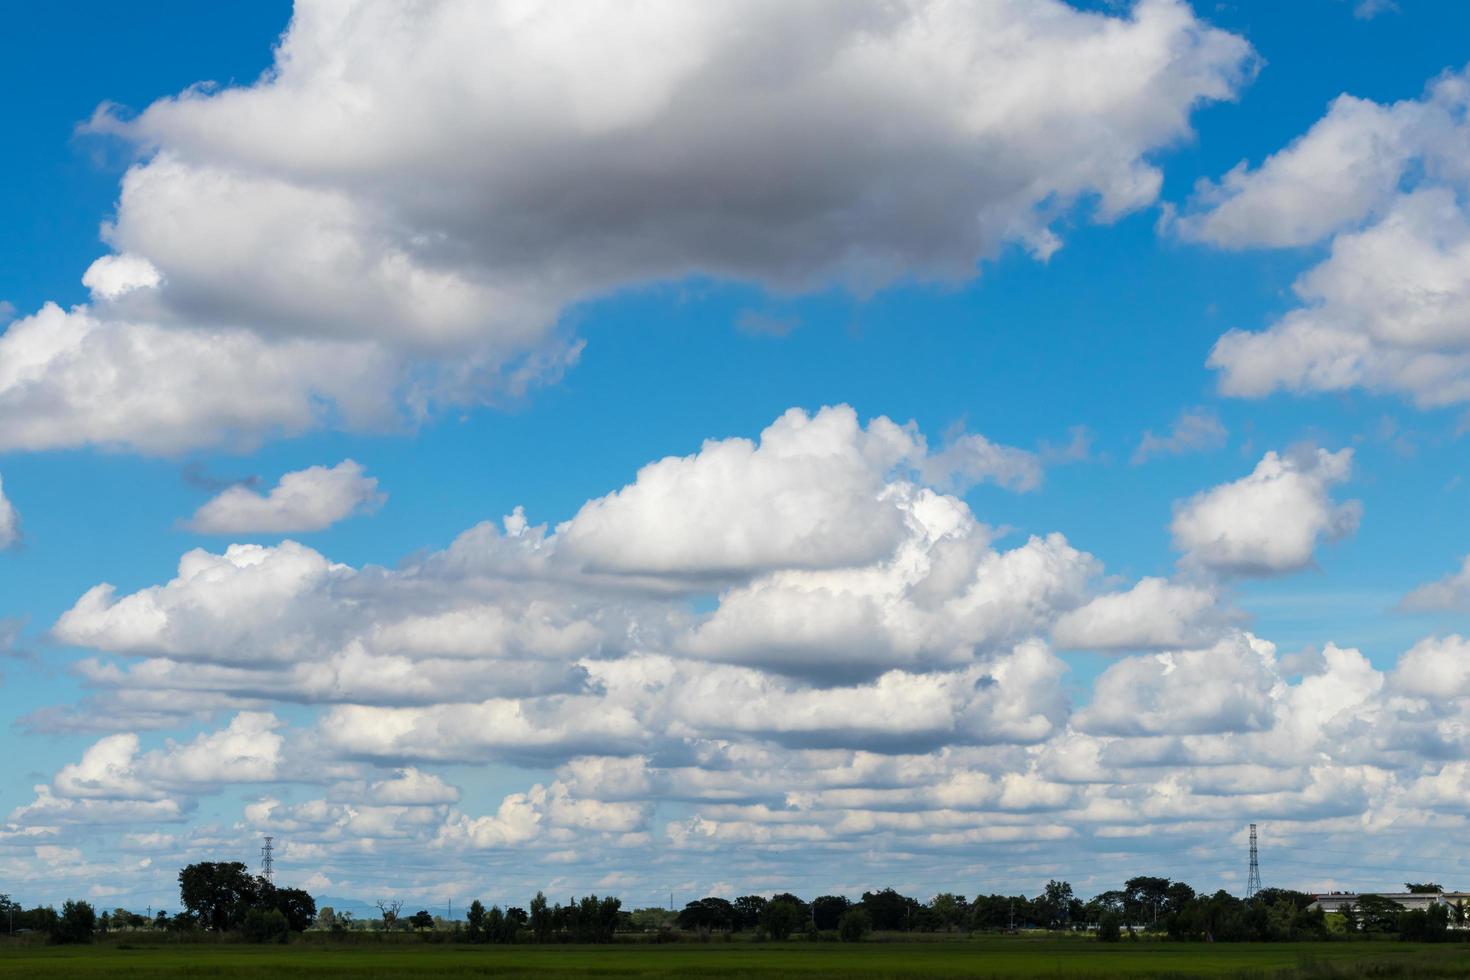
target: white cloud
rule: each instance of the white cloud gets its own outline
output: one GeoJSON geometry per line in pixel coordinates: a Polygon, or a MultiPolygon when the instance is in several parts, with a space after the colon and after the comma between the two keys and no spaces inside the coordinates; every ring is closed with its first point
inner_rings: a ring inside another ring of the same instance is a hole
{"type": "Polygon", "coordinates": [[[1233,98],[1254,67],[1246,41],[1201,22],[1183,0],[1142,0],[1124,17],[1081,11],[1058,0],[775,3],[507,4],[438,0],[406,16],[391,0],[357,0],[346,7],[299,3],[270,70],[249,86],[193,87],[126,120],[103,105],[90,126],[138,145],[104,236],[111,249],[84,274],[94,303],[65,314],[51,307],[13,327],[0,355],[0,448],[109,445],[163,453],[326,426],[379,426],[441,406],[498,400],[557,377],[579,352],[562,322],[565,310],[629,286],[709,276],[788,293],[839,286],[863,295],[897,281],[964,281],[1011,242],[1045,257],[1061,245],[1053,225],[1077,212],[1104,223],[1155,201],[1162,178],[1150,155],[1190,135],[1189,114],[1201,104],[1233,98]],[[28,364],[26,379],[6,378],[6,362],[28,364]]]}
{"type": "Polygon", "coordinates": [[[1277,681],[1273,646],[1248,634],[1238,634],[1209,649],[1172,652],[1125,658],[1108,667],[1094,685],[1092,703],[1074,721],[1081,731],[1098,734],[1139,736],[1257,731],[1270,728],[1274,722],[1277,681]]]}
{"type": "Polygon", "coordinates": [[[1470,609],[1470,556],[1467,557],[1459,570],[1437,581],[1424,584],[1414,589],[1404,597],[1400,605],[1403,609],[1413,611],[1458,611],[1470,609]]]}
{"type": "Polygon", "coordinates": [[[1458,635],[1444,637],[1432,637],[1423,639],[1402,655],[1394,671],[1393,678],[1395,689],[1415,696],[1433,699],[1470,697],[1470,641],[1458,635]]]}
{"type": "Polygon", "coordinates": [[[4,493],[3,480],[0,480],[0,551],[13,547],[20,539],[20,516],[13,504],[4,493]]]}
{"type": "Polygon", "coordinates": [[[994,443],[980,434],[971,433],[958,436],[941,451],[928,456],[920,465],[920,471],[927,482],[944,489],[964,489],[981,482],[991,482],[1011,490],[1026,492],[1037,488],[1042,484],[1043,472],[1041,461],[1035,453],[994,443]]]}
{"type": "Polygon", "coordinates": [[[1144,578],[1127,591],[1097,596],[1084,606],[1064,613],[1057,619],[1052,631],[1053,641],[1063,648],[1103,650],[1161,648],[1199,646],[1212,640],[1221,630],[1226,614],[1217,607],[1218,597],[1213,590],[1200,585],[1177,583],[1158,578],[1144,578]]]}
{"type": "Polygon", "coordinates": [[[1231,248],[1297,246],[1311,244],[1384,208],[1396,195],[1405,169],[1417,151],[1415,130],[1424,124],[1425,105],[1406,101],[1389,107],[1343,94],[1332,103],[1324,117],[1284,149],[1270,156],[1255,170],[1240,162],[1217,186],[1201,181],[1192,203],[1199,211],[1180,219],[1176,228],[1183,237],[1231,248]]]}
{"type": "Polygon", "coordinates": [[[228,488],[199,508],[187,525],[193,531],[212,534],[269,534],[319,531],[354,514],[372,512],[386,500],[386,495],[378,493],[378,480],[367,476],[362,466],[350,459],[332,467],[317,466],[284,474],[274,488],[264,495],[239,485],[228,488]]]}
{"type": "MultiPolygon", "coordinates": [[[[46,882],[43,867],[5,862],[15,848],[55,847],[130,855],[251,852],[259,832],[283,835],[282,875],[323,874],[341,894],[470,895],[522,902],[539,887],[581,892],[617,872],[623,895],[708,887],[700,869],[737,865],[735,852],[780,869],[729,876],[741,892],[788,888],[788,873],[832,893],[872,886],[841,879],[853,853],[880,856],[866,866],[879,881],[974,879],[967,862],[1044,854],[1039,881],[1086,853],[1094,892],[1137,872],[1140,841],[1210,875],[1214,866],[1191,855],[1252,819],[1329,842],[1372,825],[1392,839],[1464,813],[1459,762],[1470,754],[1470,658],[1460,637],[1429,637],[1380,670],[1358,651],[1325,643],[1305,673],[1278,661],[1270,643],[1234,628],[1216,584],[1149,577],[1099,595],[1104,566],[1054,533],[1001,546],[963,501],[923,486],[924,442],[917,429],[837,410],[783,416],[759,442],[723,441],[644,471],[601,516],[602,541],[640,545],[630,528],[656,527],[658,498],[682,503],[687,541],[631,556],[630,572],[588,571],[585,555],[562,551],[575,520],[552,530],[519,510],[392,568],[345,566],[295,542],[188,552],[172,580],[124,594],[99,585],[52,627],[57,640],[94,651],[72,667],[90,696],[68,711],[91,718],[98,737],[0,825],[0,865],[17,882],[46,882]],[[771,532],[770,487],[797,500],[829,500],[854,523],[891,511],[892,537],[868,553],[805,566],[797,541],[821,525],[816,508],[781,511],[786,524],[771,532]],[[187,822],[168,845],[116,847],[118,834],[191,819],[204,796],[243,792],[239,821],[187,822]],[[1167,651],[1119,659],[1082,695],[1046,641],[1089,649],[1167,651]],[[506,766],[537,770],[479,805],[484,782],[518,778],[506,766]],[[492,882],[474,851],[514,851],[492,882]],[[133,720],[185,733],[150,743],[133,720]]],[[[1283,570],[1309,560],[1316,543],[1344,523],[1330,490],[1349,475],[1349,452],[1268,455],[1252,475],[1184,503],[1188,560],[1212,570],[1283,570]]],[[[92,877],[108,888],[154,888],[158,869],[99,868],[92,877]]]]}
{"type": "Polygon", "coordinates": [[[703,577],[740,576],[771,567],[827,567],[863,564],[891,553],[903,534],[903,513],[885,477],[918,450],[913,433],[879,417],[864,430],[851,407],[839,406],[810,415],[793,408],[761,433],[759,444],[741,438],[707,442],[696,456],[666,458],[641,469],[634,484],[585,504],[558,534],[560,553],[595,570],[632,574],[703,577]]]}
{"type": "Polygon", "coordinates": [[[1464,73],[1448,73],[1433,81],[1421,99],[1383,105],[1343,95],[1306,134],[1253,170],[1240,166],[1217,185],[1202,185],[1192,210],[1176,224],[1185,236],[1227,247],[1306,245],[1330,238],[1330,254],[1294,284],[1300,304],[1260,332],[1232,330],[1220,338],[1209,358],[1225,394],[1255,398],[1280,390],[1304,393],[1362,389],[1405,395],[1424,408],[1470,401],[1470,220],[1462,204],[1470,187],[1469,83],[1464,73]]]}
{"type": "Polygon", "coordinates": [[[1157,456],[1216,450],[1225,445],[1228,433],[1216,414],[1206,409],[1193,409],[1182,412],[1166,436],[1157,436],[1151,430],[1144,433],[1132,457],[1132,463],[1138,464],[1157,456]]]}
{"type": "Polygon", "coordinates": [[[1221,573],[1245,575],[1269,575],[1299,570],[1311,564],[1318,540],[1338,538],[1356,530],[1362,508],[1355,502],[1337,504],[1330,496],[1331,488],[1350,477],[1353,452],[1348,448],[1335,452],[1304,446],[1284,455],[1268,452],[1248,477],[1207,490],[1177,505],[1171,528],[1174,542],[1188,563],[1221,573]]]}
{"type": "Polygon", "coordinates": [[[1053,616],[1084,601],[1089,581],[1100,566],[1091,556],[1072,548],[1060,534],[1032,540],[1008,552],[990,549],[987,529],[977,526],[961,503],[953,499],[921,495],[914,503],[911,521],[918,530],[889,561],[864,568],[832,572],[779,572],[725,592],[717,609],[686,638],[681,651],[693,657],[749,665],[819,680],[875,676],[891,666],[912,669],[961,667],[1045,631],[1053,616]]]}
{"type": "Polygon", "coordinates": [[[397,365],[373,344],[358,341],[266,340],[248,330],[172,330],[145,323],[104,321],[83,306],[67,312],[49,303],[36,314],[13,322],[0,337],[0,451],[53,449],[97,445],[165,455],[215,443],[246,447],[269,435],[295,435],[330,422],[352,428],[381,428],[396,422],[393,393],[400,383],[397,365]]]}

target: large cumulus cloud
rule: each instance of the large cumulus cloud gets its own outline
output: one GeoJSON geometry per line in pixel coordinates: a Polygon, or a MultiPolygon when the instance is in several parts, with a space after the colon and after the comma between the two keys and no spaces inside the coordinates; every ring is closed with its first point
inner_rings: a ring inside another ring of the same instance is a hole
{"type": "MultiPolygon", "coordinates": [[[[138,147],[104,236],[111,249],[85,272],[93,303],[67,311],[51,305],[11,327],[0,351],[0,448],[106,444],[162,453],[322,426],[384,427],[449,404],[497,399],[558,376],[581,349],[560,324],[567,308],[623,287],[706,275],[787,293],[837,285],[863,295],[896,281],[963,281],[1010,242],[1047,256],[1061,244],[1051,225],[1078,207],[1101,222],[1152,203],[1162,180],[1150,154],[1187,136],[1194,107],[1233,96],[1252,68],[1245,41],[1200,21],[1183,0],[1144,0],[1122,15],[1083,11],[1056,0],[940,0],[791,3],[515,3],[442,0],[405,9],[386,0],[301,0],[265,74],[250,86],[197,86],[132,114],[104,105],[89,125],[138,147]]],[[[1023,485],[1035,472],[992,452],[984,466],[1003,465],[1023,485]]]]}

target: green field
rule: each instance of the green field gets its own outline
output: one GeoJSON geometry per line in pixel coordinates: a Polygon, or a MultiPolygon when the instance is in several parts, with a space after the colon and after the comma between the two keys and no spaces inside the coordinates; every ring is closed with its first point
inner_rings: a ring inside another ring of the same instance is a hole
{"type": "Polygon", "coordinates": [[[859,945],[727,943],[590,947],[505,947],[387,944],[261,946],[191,945],[0,948],[0,976],[31,977],[523,977],[595,976],[604,977],[976,977],[1470,977],[1470,945],[1416,946],[1390,942],[1213,945],[1154,942],[1125,943],[1109,946],[1083,940],[996,937],[948,942],[870,942],[859,945]]]}

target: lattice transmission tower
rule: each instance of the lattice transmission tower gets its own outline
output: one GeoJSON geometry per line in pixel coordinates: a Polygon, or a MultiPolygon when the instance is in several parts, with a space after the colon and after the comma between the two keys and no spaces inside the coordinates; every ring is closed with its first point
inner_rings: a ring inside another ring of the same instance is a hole
{"type": "Polygon", "coordinates": [[[264,845],[261,849],[262,869],[262,876],[268,881],[273,881],[273,836],[264,836],[264,845]]]}
{"type": "Polygon", "coordinates": [[[1257,828],[1256,824],[1252,823],[1249,830],[1249,869],[1246,890],[1246,899],[1252,898],[1262,889],[1258,859],[1258,849],[1257,828]]]}

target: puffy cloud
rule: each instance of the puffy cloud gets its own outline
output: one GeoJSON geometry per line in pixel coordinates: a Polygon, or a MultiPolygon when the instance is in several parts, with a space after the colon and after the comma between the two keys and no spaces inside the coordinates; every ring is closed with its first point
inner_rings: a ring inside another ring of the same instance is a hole
{"type": "Polygon", "coordinates": [[[483,403],[557,377],[581,349],[561,326],[564,310],[628,286],[708,275],[788,293],[840,285],[863,294],[897,281],[963,281],[1010,242],[1047,256],[1061,244],[1051,226],[1086,201],[1090,218],[1105,222],[1155,201],[1162,177],[1149,155],[1189,134],[1189,114],[1202,103],[1232,98],[1253,67],[1246,41],[1201,22],[1182,0],[1142,0],[1125,17],[1080,11],[1058,0],[1021,4],[992,0],[778,4],[518,4],[439,0],[406,15],[389,0],[358,0],[346,6],[303,0],[276,48],[274,66],[250,86],[193,87],[124,121],[104,105],[90,126],[139,146],[104,236],[111,249],[85,272],[93,303],[65,314],[51,306],[12,327],[0,354],[0,448],[109,445],[162,454],[328,425],[381,426],[444,404],[483,403]]]}
{"type": "Polygon", "coordinates": [[[3,480],[0,480],[0,550],[5,550],[14,546],[20,540],[20,516],[13,504],[5,495],[3,485],[3,480]]]}
{"type": "Polygon", "coordinates": [[[186,743],[167,742],[162,748],[142,753],[137,734],[123,733],[106,736],[85,750],[78,762],[63,766],[49,785],[36,786],[36,800],[15,810],[10,816],[11,822],[36,825],[152,822],[182,819],[193,807],[192,795],[212,791],[227,784],[268,782],[282,777],[284,737],[275,731],[282,724],[270,713],[241,712],[224,729],[202,733],[186,743]]]}
{"type": "Polygon", "coordinates": [[[1414,611],[1453,611],[1470,609],[1470,556],[1467,556],[1460,570],[1442,579],[1419,586],[1406,595],[1400,604],[1403,609],[1414,611]]]}
{"type": "MultiPolygon", "coordinates": [[[[0,864],[10,847],[94,847],[122,824],[188,820],[202,797],[235,786],[252,795],[234,826],[187,824],[168,853],[247,848],[266,827],[289,838],[282,874],[323,873],[345,894],[470,892],[520,901],[540,887],[587,890],[616,872],[626,895],[699,877],[734,849],[775,869],[744,874],[740,889],[786,888],[795,869],[833,892],[858,887],[837,877],[854,851],[882,855],[871,874],[899,882],[916,859],[940,862],[923,880],[949,881],[956,861],[1036,853],[1052,866],[1070,854],[1097,857],[1097,891],[1136,871],[1141,836],[1183,853],[1264,814],[1280,829],[1331,837],[1369,824],[1453,818],[1456,763],[1470,753],[1470,660],[1459,637],[1426,639],[1382,671],[1358,651],[1326,644],[1304,676],[1278,661],[1270,643],[1234,629],[1213,585],[1151,577],[1099,595],[1103,565],[1053,533],[1002,546],[962,500],[922,485],[928,451],[917,428],[834,410],[783,415],[758,442],[723,441],[647,469],[597,511],[600,542],[624,541],[631,558],[614,571],[568,545],[581,515],[552,529],[517,511],[392,568],[344,566],[297,542],[187,552],[172,580],[123,595],[99,585],[52,627],[56,639],[95,651],[71,669],[93,693],[79,705],[30,723],[77,731],[85,715],[100,736],[0,826],[0,864]],[[771,487],[795,500],[824,500],[855,527],[875,514],[893,515],[883,546],[842,558],[817,509],[770,510],[771,487]],[[1090,649],[1164,650],[1114,661],[1083,695],[1046,643],[1090,649]],[[682,503],[685,540],[635,552],[661,498],[682,503]],[[453,783],[514,778],[502,766],[537,770],[481,811],[453,783]],[[178,728],[219,712],[232,720],[147,746],[141,727],[178,728]],[[509,850],[518,860],[487,893],[481,851],[509,850]],[[822,563],[803,563],[799,539],[825,540],[832,550],[822,563]]],[[[1211,569],[1282,568],[1307,559],[1332,522],[1331,488],[1349,474],[1349,452],[1268,455],[1253,475],[1180,505],[1192,529],[1232,562],[1192,540],[1186,557],[1211,569]]],[[[101,871],[109,882],[151,882],[156,871],[101,871]]]]}
{"type": "Polygon", "coordinates": [[[560,552],[596,571],[698,577],[740,576],[771,567],[826,567],[863,564],[891,553],[904,531],[903,513],[885,476],[916,453],[914,434],[881,417],[862,428],[853,409],[841,405],[810,416],[794,408],[762,432],[758,445],[742,438],[706,442],[698,455],[667,458],[642,468],[635,482],[613,494],[588,502],[558,534],[560,552]]]}
{"type": "Polygon", "coordinates": [[[1317,241],[1382,209],[1396,196],[1406,167],[1417,153],[1426,106],[1413,101],[1387,106],[1343,94],[1332,103],[1325,116],[1289,145],[1252,169],[1243,161],[1217,184],[1200,183],[1193,202],[1198,211],[1181,219],[1176,228],[1183,237],[1231,248],[1301,246],[1317,241]]]}
{"type": "Polygon", "coordinates": [[[912,502],[911,522],[917,531],[888,562],[865,568],[825,573],[779,572],[725,592],[713,614],[695,628],[682,645],[683,652],[699,658],[750,665],[819,680],[873,676],[894,665],[912,669],[962,666],[1040,633],[1055,615],[1084,601],[1090,580],[1099,567],[1094,558],[1071,547],[1060,535],[1031,539],[1022,546],[1005,552],[991,550],[987,530],[976,525],[960,501],[921,493],[912,502]]]}
{"type": "Polygon", "coordinates": [[[270,434],[297,434],[330,421],[354,428],[379,428],[393,423],[396,411],[390,399],[399,382],[397,366],[371,343],[287,338],[270,341],[244,329],[170,330],[149,323],[105,321],[83,306],[67,312],[49,303],[34,315],[12,322],[0,338],[0,450],[71,448],[90,444],[166,454],[210,444],[249,445],[270,434]]]}
{"type": "Polygon", "coordinates": [[[1432,637],[1421,640],[1401,657],[1393,673],[1393,682],[1395,689],[1414,696],[1432,699],[1470,697],[1470,641],[1458,634],[1445,637],[1432,637]]]}
{"type": "Polygon", "coordinates": [[[290,533],[322,530],[356,513],[369,512],[382,505],[387,496],[378,492],[378,480],[367,476],[362,466],[350,459],[332,467],[317,466],[284,474],[274,488],[264,495],[240,485],[230,487],[200,507],[186,525],[193,531],[212,534],[290,533]]]}
{"type": "Polygon", "coordinates": [[[85,751],[80,762],[63,767],[52,782],[56,795],[69,798],[136,799],[160,799],[172,788],[269,781],[279,777],[284,738],[274,730],[281,726],[274,714],[242,711],[224,729],[200,735],[185,744],[169,742],[165,748],[140,754],[138,736],[130,733],[107,736],[85,751]]]}
{"type": "Polygon", "coordinates": [[[368,788],[366,798],[377,805],[429,805],[455,803],[459,800],[459,791],[436,775],[409,767],[399,771],[393,778],[373,782],[368,788]]]}
{"type": "Polygon", "coordinates": [[[1407,394],[1425,408],[1470,400],[1470,250],[1470,223],[1447,188],[1432,188],[1403,197],[1380,222],[1361,232],[1338,235],[1328,259],[1304,275],[1294,287],[1305,303],[1262,333],[1232,332],[1222,337],[1210,355],[1210,365],[1222,370],[1221,386],[1226,393],[1254,397],[1282,388],[1298,391],[1335,391],[1356,387],[1407,394]]]}
{"type": "Polygon", "coordinates": [[[408,19],[388,4],[363,0],[349,11],[303,3],[278,47],[275,69],[255,85],[160,100],[131,122],[97,121],[164,151],[129,174],[110,239],[121,253],[146,256],[163,274],[165,301],[230,316],[256,305],[258,321],[329,332],[361,318],[367,329],[407,331],[430,341],[467,330],[532,333],[578,290],[706,273],[790,287],[846,278],[872,286],[901,275],[969,277],[976,262],[1008,238],[1047,240],[1045,202],[1096,194],[1105,217],[1150,203],[1160,180],[1143,155],[1185,134],[1194,105],[1233,96],[1251,52],[1243,40],[1201,24],[1183,3],[1149,0],[1125,19],[1085,14],[1054,0],[1029,6],[993,3],[763,5],[654,3],[631,11],[593,4],[520,8],[446,0],[408,19]],[[874,142],[878,128],[900,138],[874,142]]]}
{"type": "Polygon", "coordinates": [[[1062,647],[1093,650],[1186,647],[1207,642],[1219,633],[1227,616],[1217,605],[1218,597],[1213,590],[1200,585],[1177,583],[1158,578],[1144,578],[1127,591],[1097,596],[1081,607],[1058,616],[1052,632],[1053,641],[1062,647]]]}
{"type": "Polygon", "coordinates": [[[1076,717],[1077,728],[1090,733],[1118,735],[1167,735],[1257,731],[1272,727],[1275,708],[1273,697],[1278,685],[1273,646],[1248,634],[1238,634],[1209,649],[1172,652],[1123,659],[1110,666],[1094,684],[1092,703],[1076,717]]]}
{"type": "Polygon", "coordinates": [[[1193,409],[1182,412],[1166,436],[1155,435],[1151,430],[1145,432],[1132,456],[1132,463],[1138,464],[1156,456],[1208,451],[1221,448],[1225,445],[1228,433],[1216,414],[1206,409],[1193,409]]]}
{"type": "Polygon", "coordinates": [[[1198,211],[1179,220],[1184,235],[1227,247],[1303,245],[1331,238],[1329,255],[1294,284],[1301,304],[1261,332],[1233,330],[1221,337],[1209,357],[1225,394],[1257,398],[1278,390],[1322,392],[1355,388],[1404,394],[1425,408],[1470,400],[1470,219],[1461,203],[1470,187],[1469,83],[1464,73],[1449,73],[1432,82],[1422,99],[1385,106],[1343,95],[1305,135],[1254,170],[1238,167],[1218,186],[1204,186],[1197,196],[1198,211]]]}
{"type": "Polygon", "coordinates": [[[175,580],[117,599],[112,585],[95,586],[58,620],[52,632],[62,641],[101,650],[166,655],[172,658],[230,663],[243,659],[254,664],[289,663],[320,647],[317,638],[330,624],[331,604],[318,596],[323,587],[350,578],[352,569],[332,563],[307,547],[288,541],[276,547],[232,544],[222,556],[195,549],[182,557],[175,580]],[[277,615],[265,618],[258,616],[260,609],[278,609],[277,615]],[[291,603],[305,592],[309,601],[291,603]]]}
{"type": "Polygon", "coordinates": [[[1283,455],[1268,451],[1248,477],[1207,490],[1177,505],[1171,527],[1174,543],[1189,563],[1224,574],[1267,575],[1296,571],[1311,564],[1318,540],[1338,538],[1356,530],[1362,508],[1355,502],[1337,504],[1330,496],[1331,487],[1350,477],[1353,452],[1350,448],[1334,452],[1305,446],[1283,455]]]}

